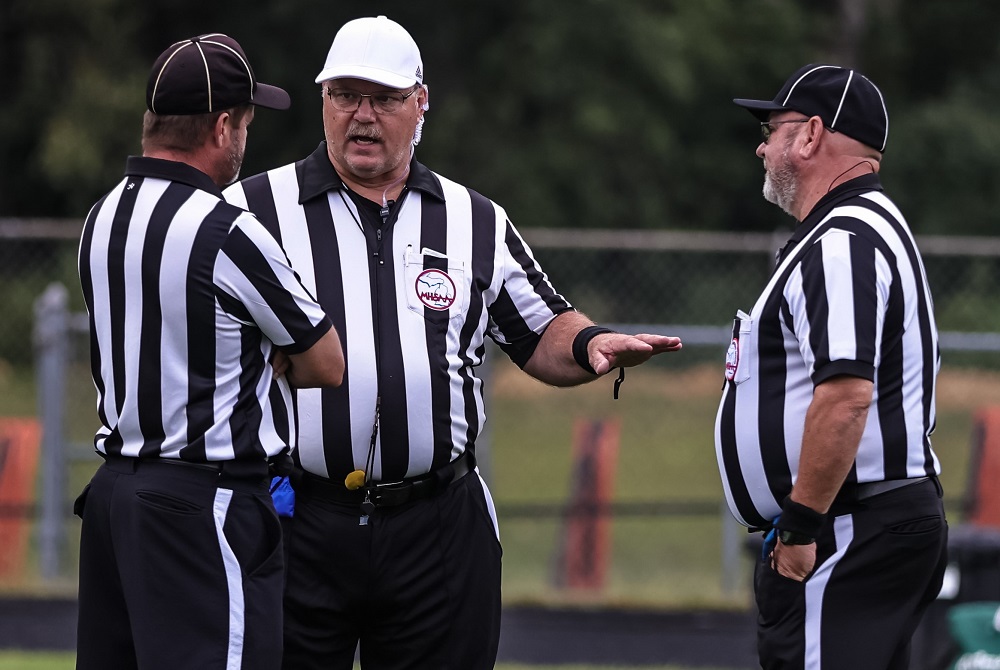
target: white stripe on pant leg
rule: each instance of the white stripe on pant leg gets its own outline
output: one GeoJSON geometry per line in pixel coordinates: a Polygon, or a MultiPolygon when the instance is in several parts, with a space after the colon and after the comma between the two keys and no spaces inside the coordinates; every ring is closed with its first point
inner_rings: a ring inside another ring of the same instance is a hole
{"type": "Polygon", "coordinates": [[[489,513],[491,518],[496,536],[498,541],[500,540],[498,521],[493,500],[489,489],[485,481],[479,473],[479,468],[475,467],[475,474],[479,477],[484,494],[489,513]]]}
{"type": "Polygon", "coordinates": [[[242,665],[242,655],[244,644],[245,606],[242,585],[242,572],[237,558],[232,550],[224,533],[224,526],[233,491],[226,489],[218,488],[214,503],[214,516],[219,545],[225,569],[229,595],[229,642],[227,658],[227,670],[239,670],[242,665]]]}
{"type": "Polygon", "coordinates": [[[823,597],[832,572],[846,552],[853,538],[853,518],[849,515],[834,518],[835,553],[820,566],[805,584],[805,653],[804,666],[806,670],[821,670],[821,659],[822,643],[821,632],[823,597]]]}

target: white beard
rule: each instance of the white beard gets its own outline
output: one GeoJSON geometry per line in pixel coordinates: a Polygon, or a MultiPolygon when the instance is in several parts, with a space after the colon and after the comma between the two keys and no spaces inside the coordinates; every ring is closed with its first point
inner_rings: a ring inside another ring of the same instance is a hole
{"type": "Polygon", "coordinates": [[[794,217],[793,208],[796,200],[798,187],[797,171],[789,159],[791,142],[783,146],[783,151],[779,158],[780,162],[777,167],[765,166],[765,179],[763,187],[763,196],[767,201],[777,205],[785,212],[794,217]]]}

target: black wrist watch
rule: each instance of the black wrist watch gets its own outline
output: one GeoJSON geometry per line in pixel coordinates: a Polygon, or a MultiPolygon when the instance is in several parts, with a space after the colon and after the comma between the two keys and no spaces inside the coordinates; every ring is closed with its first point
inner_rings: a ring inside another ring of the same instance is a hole
{"type": "Polygon", "coordinates": [[[815,543],[816,539],[804,534],[787,530],[779,530],[778,535],[778,539],[782,544],[789,545],[806,545],[815,543]]]}

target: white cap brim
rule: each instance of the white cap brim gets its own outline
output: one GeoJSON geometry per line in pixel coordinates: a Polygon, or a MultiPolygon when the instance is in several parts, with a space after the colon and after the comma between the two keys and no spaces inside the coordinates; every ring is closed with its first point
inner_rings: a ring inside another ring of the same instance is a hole
{"type": "Polygon", "coordinates": [[[405,89],[419,83],[415,78],[407,78],[386,70],[357,64],[346,65],[326,68],[319,73],[315,80],[316,83],[322,83],[333,79],[352,78],[364,80],[384,85],[393,89],[405,89]]]}

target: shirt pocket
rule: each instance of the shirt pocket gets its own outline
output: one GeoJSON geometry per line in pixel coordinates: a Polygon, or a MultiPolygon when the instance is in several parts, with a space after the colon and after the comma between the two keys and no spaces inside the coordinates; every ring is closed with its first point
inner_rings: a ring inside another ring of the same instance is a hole
{"type": "Polygon", "coordinates": [[[417,254],[411,245],[407,247],[404,259],[404,288],[408,309],[430,320],[446,320],[463,315],[469,310],[469,291],[466,264],[463,260],[451,259],[439,252],[425,248],[417,254]]]}
{"type": "Polygon", "coordinates": [[[738,385],[750,379],[751,362],[748,353],[751,349],[751,341],[753,334],[753,321],[751,317],[741,310],[739,310],[734,321],[731,342],[726,355],[725,368],[725,379],[738,385]]]}

